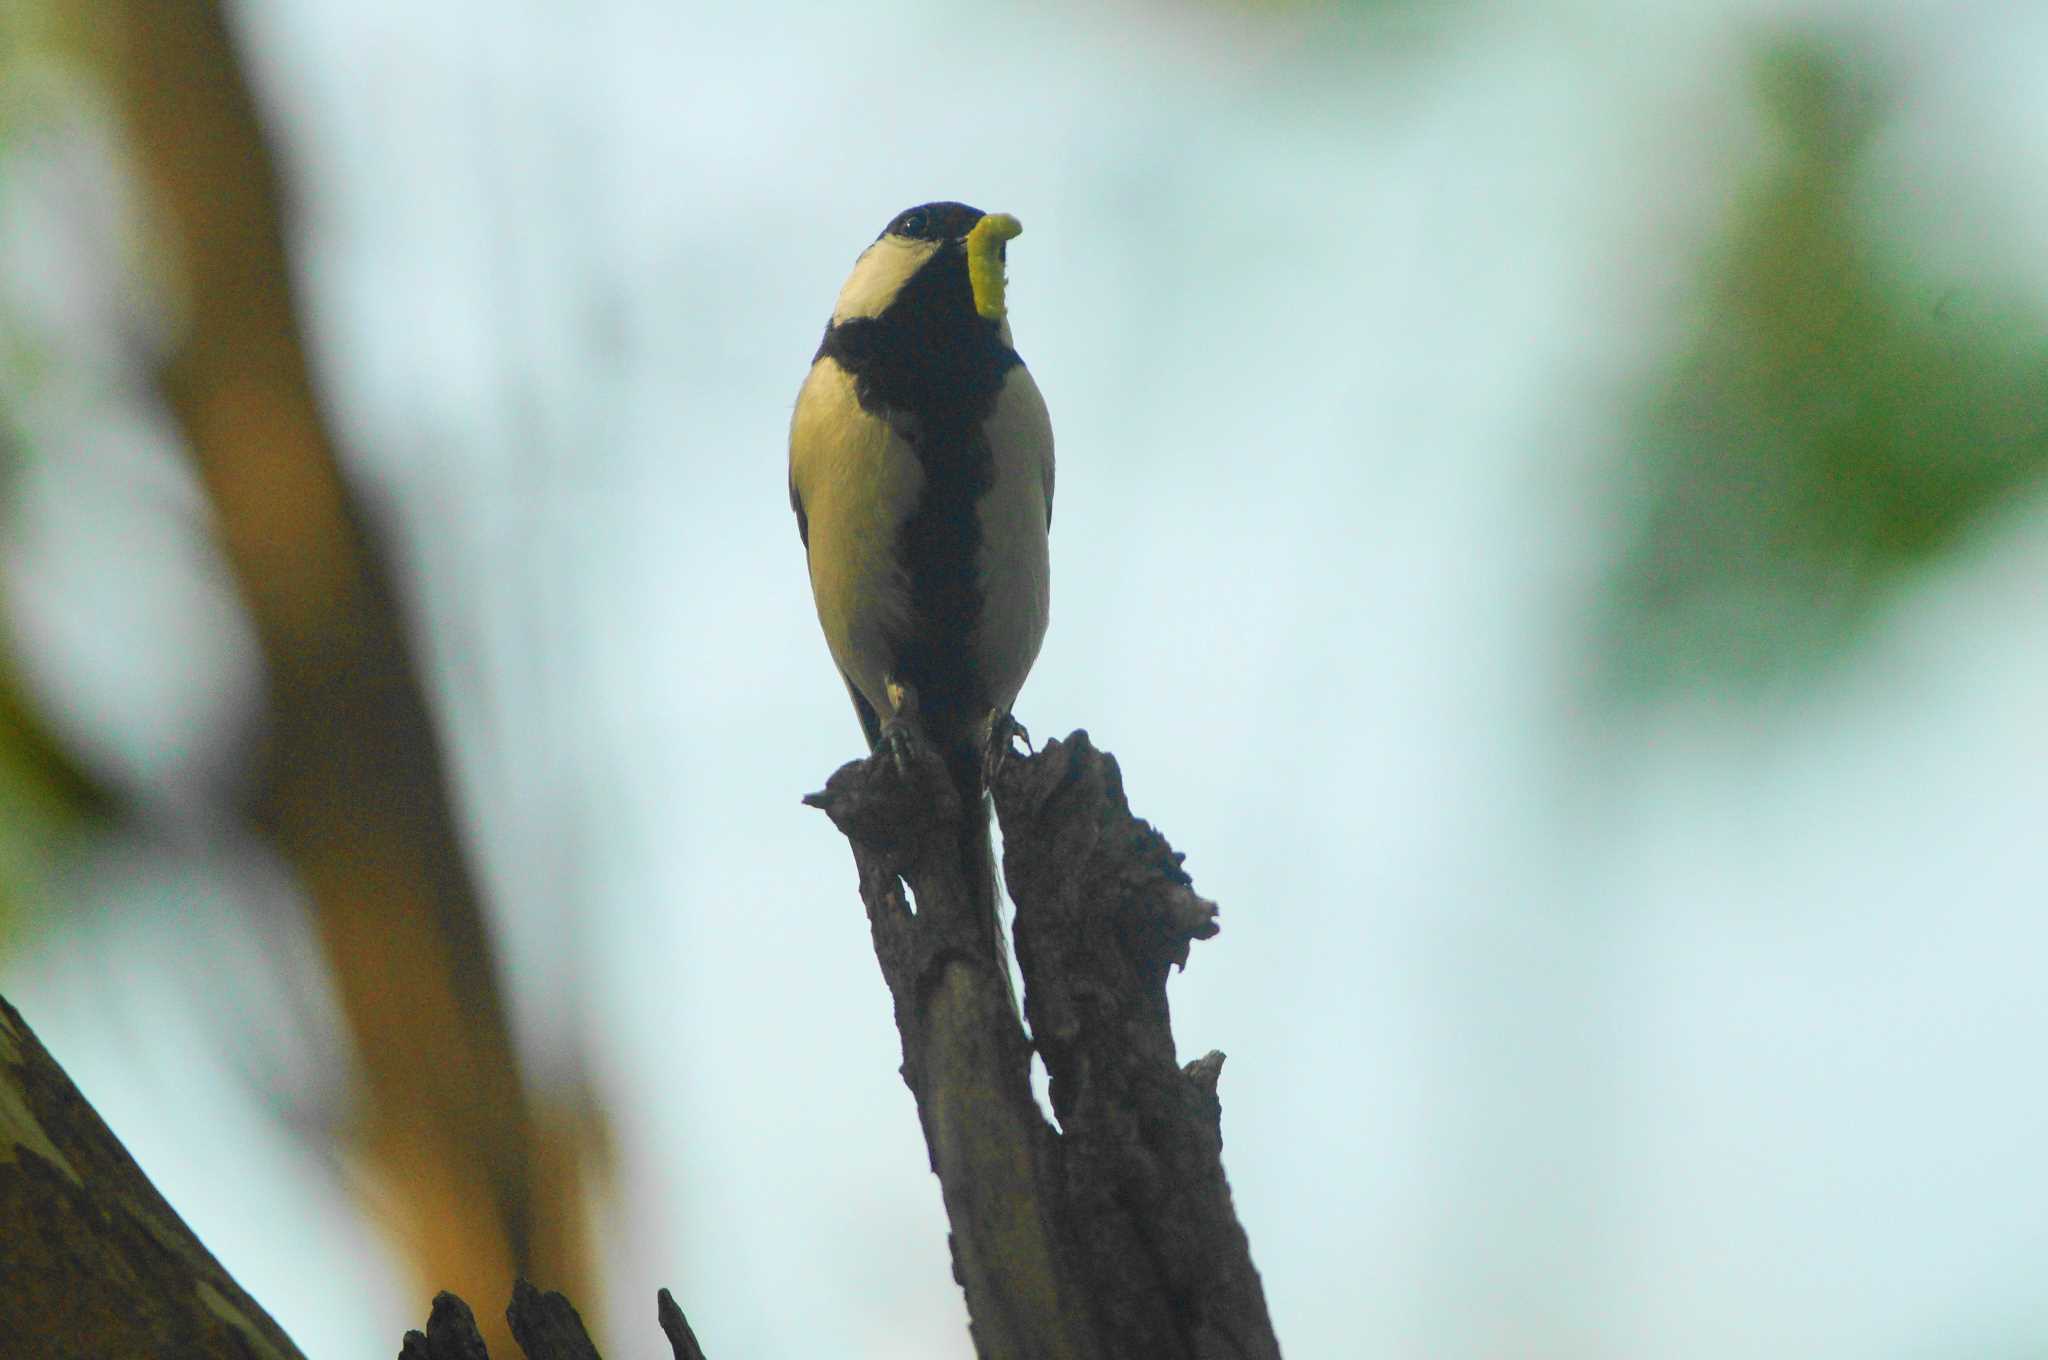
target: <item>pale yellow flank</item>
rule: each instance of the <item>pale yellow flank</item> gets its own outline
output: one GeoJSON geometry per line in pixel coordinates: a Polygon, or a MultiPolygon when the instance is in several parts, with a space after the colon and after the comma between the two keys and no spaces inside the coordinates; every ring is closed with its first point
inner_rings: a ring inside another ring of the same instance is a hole
{"type": "Polygon", "coordinates": [[[970,279],[977,313],[987,320],[1000,321],[1006,316],[1004,264],[1000,251],[1001,244],[1022,234],[1021,224],[1014,216],[997,213],[983,216],[969,232],[966,243],[970,279]]]}
{"type": "Polygon", "coordinates": [[[891,640],[911,632],[911,583],[896,555],[897,537],[904,521],[917,509],[923,482],[922,464],[897,430],[860,407],[852,376],[830,356],[816,362],[795,405],[790,444],[791,480],[808,520],[808,556],[816,609],[835,662],[882,719],[894,713],[885,666],[893,651],[891,640]]]}

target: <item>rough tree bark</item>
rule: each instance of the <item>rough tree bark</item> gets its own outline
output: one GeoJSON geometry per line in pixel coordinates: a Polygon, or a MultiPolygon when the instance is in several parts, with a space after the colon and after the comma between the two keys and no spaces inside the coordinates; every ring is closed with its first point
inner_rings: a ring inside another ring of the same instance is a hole
{"type": "Polygon", "coordinates": [[[881,968],[893,998],[910,1086],[949,1214],[955,1265],[983,1360],[1138,1357],[1142,1360],[1277,1360],[1279,1348],[1222,1168],[1217,1052],[1182,1068],[1176,1064],[1165,989],[1170,970],[1186,964],[1190,942],[1216,934],[1216,907],[1198,896],[1166,839],[1129,811],[1116,762],[1079,732],[1032,757],[1008,760],[993,782],[1032,1040],[1019,1028],[984,925],[971,919],[953,828],[958,805],[935,758],[900,773],[886,760],[849,763],[812,799],[851,840],[881,968]],[[1057,1129],[1041,1116],[1028,1087],[1028,1058],[1034,1045],[1047,1064],[1057,1129]]]}
{"type": "MultiPolygon", "coordinates": [[[[541,1293],[523,1279],[515,1284],[512,1300],[505,1313],[511,1332],[528,1360],[602,1360],[573,1305],[560,1292],[541,1293]]],[[[425,1330],[406,1333],[398,1360],[490,1360],[470,1308],[456,1295],[444,1291],[435,1298],[425,1330]]],[[[671,1347],[673,1360],[707,1360],[679,1307],[665,1288],[658,1294],[658,1321],[671,1347]]]]}
{"type": "Polygon", "coordinates": [[[101,1360],[107,1357],[179,1357],[183,1360],[298,1360],[301,1354],[275,1322],[224,1270],[162,1197],[9,1003],[0,998],[0,1225],[0,1354],[15,1360],[101,1360]]]}

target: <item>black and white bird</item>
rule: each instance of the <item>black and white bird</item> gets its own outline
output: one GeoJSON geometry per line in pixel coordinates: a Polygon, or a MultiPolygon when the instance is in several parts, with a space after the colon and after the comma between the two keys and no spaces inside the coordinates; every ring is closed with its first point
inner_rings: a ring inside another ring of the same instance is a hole
{"type": "Polygon", "coordinates": [[[789,491],[805,547],[818,618],[871,748],[906,756],[926,742],[942,756],[969,812],[963,837],[987,845],[983,770],[993,742],[1007,742],[1010,710],[1040,649],[1049,611],[1048,534],[1054,484],[1053,440],[1045,403],[1013,344],[1005,306],[1005,243],[1022,230],[1014,217],[937,201],[900,213],[859,257],[841,292],[792,414],[789,491]]]}

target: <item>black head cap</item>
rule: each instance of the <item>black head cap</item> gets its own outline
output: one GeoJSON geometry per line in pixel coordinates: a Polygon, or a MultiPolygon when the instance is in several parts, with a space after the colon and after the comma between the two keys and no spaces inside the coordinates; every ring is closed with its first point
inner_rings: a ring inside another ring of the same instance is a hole
{"type": "Polygon", "coordinates": [[[896,235],[918,240],[943,241],[962,239],[985,214],[980,210],[959,202],[941,201],[924,204],[905,210],[890,222],[881,235],[896,235]]]}

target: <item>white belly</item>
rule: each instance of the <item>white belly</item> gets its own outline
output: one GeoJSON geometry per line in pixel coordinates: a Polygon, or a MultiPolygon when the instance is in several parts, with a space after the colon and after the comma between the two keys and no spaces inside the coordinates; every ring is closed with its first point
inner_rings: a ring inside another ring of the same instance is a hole
{"type": "Polygon", "coordinates": [[[978,505],[982,542],[979,564],[983,586],[983,611],[975,639],[976,658],[995,709],[1009,711],[1038,653],[1049,619],[1048,493],[1053,441],[1045,404],[1028,370],[1021,364],[1009,370],[987,427],[994,463],[993,484],[978,505]]]}
{"type": "MultiPolygon", "coordinates": [[[[901,529],[918,506],[925,478],[917,453],[889,423],[859,407],[852,377],[829,356],[816,362],[799,396],[791,433],[791,477],[807,521],[810,573],[818,616],[835,662],[884,721],[892,714],[887,685],[895,677],[896,643],[920,625],[913,615],[911,581],[899,558],[901,529]]],[[[1047,528],[1051,434],[1045,406],[1027,370],[1020,364],[1010,370],[986,426],[993,462],[991,484],[975,505],[981,540],[977,561],[981,613],[971,641],[972,663],[993,708],[1006,712],[1014,701],[1042,643],[1049,611],[1047,528]]]]}

